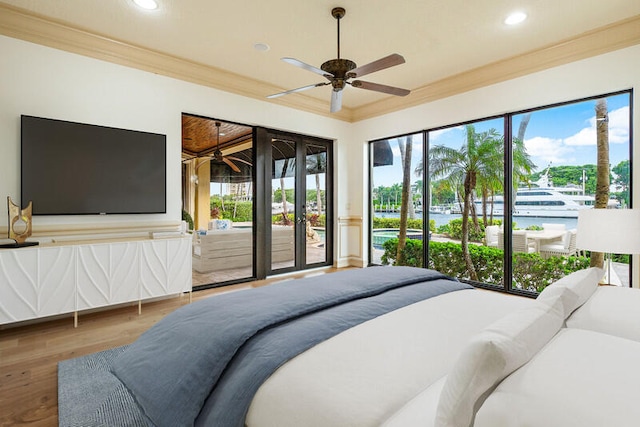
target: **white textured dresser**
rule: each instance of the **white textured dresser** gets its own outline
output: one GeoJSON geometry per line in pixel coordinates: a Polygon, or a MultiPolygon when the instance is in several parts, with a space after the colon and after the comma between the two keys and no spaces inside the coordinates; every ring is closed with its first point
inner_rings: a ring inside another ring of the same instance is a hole
{"type": "Polygon", "coordinates": [[[192,287],[192,241],[189,235],[168,238],[129,240],[74,244],[67,243],[51,244],[24,248],[0,250],[0,324],[4,324],[74,312],[75,322],[79,311],[112,305],[189,292],[192,287]]]}

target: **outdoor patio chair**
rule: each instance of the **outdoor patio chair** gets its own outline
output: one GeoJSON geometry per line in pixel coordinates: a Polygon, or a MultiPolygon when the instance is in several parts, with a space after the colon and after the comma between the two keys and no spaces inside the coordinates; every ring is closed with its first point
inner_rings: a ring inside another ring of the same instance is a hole
{"type": "Polygon", "coordinates": [[[499,240],[498,236],[500,228],[499,226],[495,225],[490,225],[492,226],[487,226],[485,229],[485,245],[491,247],[498,247],[499,245],[498,240],[499,240]]]}
{"type": "Polygon", "coordinates": [[[540,248],[540,255],[546,259],[552,256],[569,256],[576,255],[576,236],[577,234],[575,230],[568,230],[560,243],[555,243],[543,245],[540,248]]]}
{"type": "MultiPolygon", "coordinates": [[[[528,242],[526,230],[514,230],[512,233],[512,252],[536,253],[534,242],[528,242]]],[[[504,234],[502,230],[498,230],[498,248],[504,250],[504,234]]]]}
{"type": "Polygon", "coordinates": [[[526,230],[514,230],[512,233],[512,250],[515,254],[516,252],[531,253],[536,253],[535,244],[532,242],[530,243],[527,238],[527,234],[526,230]]]}
{"type": "MultiPolygon", "coordinates": [[[[542,223],[542,226],[543,230],[566,230],[566,228],[565,224],[557,223],[542,223]]],[[[560,244],[563,240],[564,236],[563,238],[553,239],[546,242],[548,244],[560,244]]]]}

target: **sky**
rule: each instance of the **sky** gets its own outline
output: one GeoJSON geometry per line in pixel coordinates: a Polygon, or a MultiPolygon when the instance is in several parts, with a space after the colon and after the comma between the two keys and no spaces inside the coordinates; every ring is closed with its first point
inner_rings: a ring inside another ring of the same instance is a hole
{"type": "MultiPolygon", "coordinates": [[[[596,164],[596,134],[595,99],[532,112],[525,134],[525,146],[538,171],[550,166],[596,164]]],[[[629,159],[629,126],[630,120],[629,93],[607,97],[610,152],[611,165],[615,166],[621,161],[629,159]]],[[[394,166],[381,166],[374,168],[374,188],[381,185],[390,186],[395,183],[401,184],[402,178],[400,155],[397,142],[393,139],[391,145],[394,155],[394,166]]],[[[430,144],[460,147],[465,140],[465,126],[457,126],[442,130],[430,132],[430,144]]],[[[504,125],[501,118],[474,123],[476,131],[481,132],[493,128],[502,133],[504,125]]],[[[412,171],[418,164],[422,149],[422,137],[414,138],[412,162],[412,171]]],[[[513,119],[513,128],[516,133],[523,115],[515,115],[513,119]]],[[[412,183],[420,178],[413,174],[412,183]]]]}

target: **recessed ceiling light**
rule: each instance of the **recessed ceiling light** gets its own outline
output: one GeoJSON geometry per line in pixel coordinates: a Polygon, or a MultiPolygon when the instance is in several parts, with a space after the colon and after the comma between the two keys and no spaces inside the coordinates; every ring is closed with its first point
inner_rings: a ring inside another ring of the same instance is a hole
{"type": "Polygon", "coordinates": [[[149,10],[154,10],[158,8],[158,3],[154,0],[133,0],[134,3],[138,6],[144,9],[149,10]]]}
{"type": "Polygon", "coordinates": [[[526,13],[522,12],[514,12],[507,17],[504,22],[508,25],[516,25],[524,21],[527,17],[526,13]]]}
{"type": "Polygon", "coordinates": [[[266,52],[266,51],[270,50],[270,46],[268,44],[264,43],[255,43],[253,46],[255,50],[262,52],[266,52]]]}

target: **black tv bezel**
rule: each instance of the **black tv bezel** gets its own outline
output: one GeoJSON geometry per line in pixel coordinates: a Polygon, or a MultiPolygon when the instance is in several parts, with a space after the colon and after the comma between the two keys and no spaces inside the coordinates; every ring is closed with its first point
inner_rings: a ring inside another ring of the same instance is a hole
{"type": "Polygon", "coordinates": [[[166,135],[158,133],[93,124],[89,123],[77,122],[30,115],[21,115],[20,123],[21,133],[20,175],[21,179],[20,185],[20,192],[22,205],[26,207],[30,200],[25,199],[24,191],[25,171],[25,160],[23,156],[24,151],[23,147],[24,141],[23,137],[24,129],[24,118],[48,121],[68,124],[82,126],[88,129],[92,128],[104,130],[109,130],[117,132],[123,132],[131,136],[136,134],[140,134],[157,137],[162,140],[157,142],[162,145],[162,149],[157,152],[162,154],[162,172],[163,178],[161,183],[163,197],[162,210],[128,210],[118,211],[110,209],[103,212],[97,211],[76,211],[72,209],[65,212],[38,212],[35,201],[34,206],[33,216],[89,216],[93,215],[98,216],[125,215],[142,215],[167,214],[167,148],[166,135]]]}

